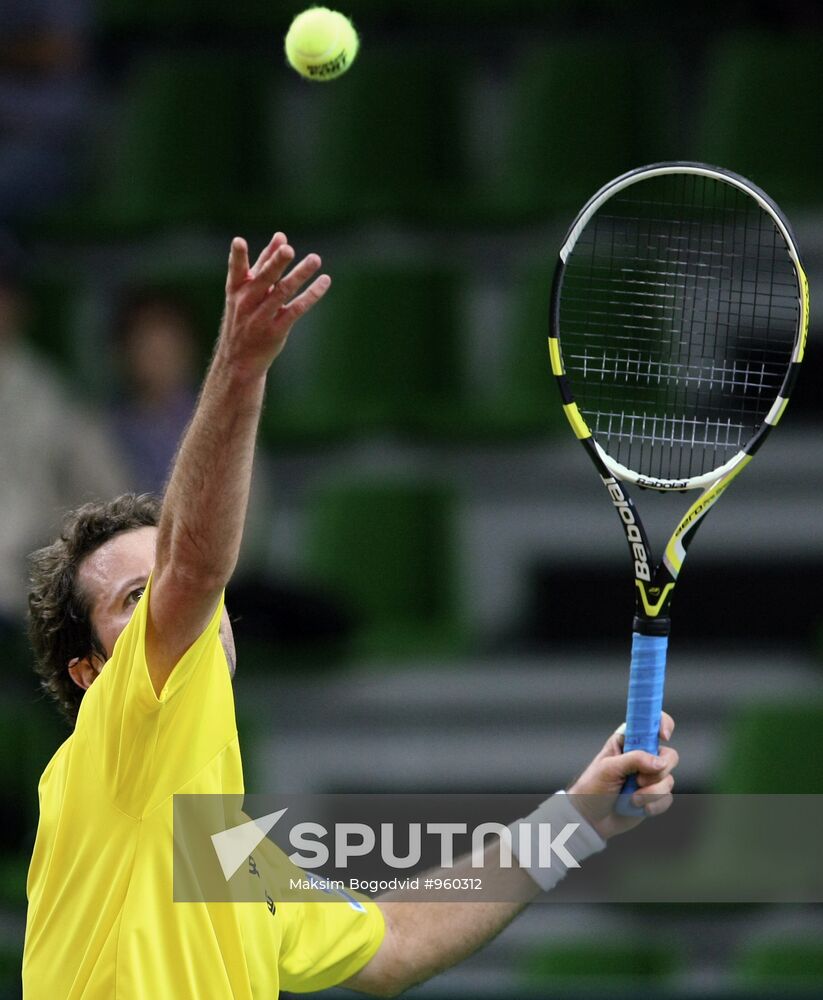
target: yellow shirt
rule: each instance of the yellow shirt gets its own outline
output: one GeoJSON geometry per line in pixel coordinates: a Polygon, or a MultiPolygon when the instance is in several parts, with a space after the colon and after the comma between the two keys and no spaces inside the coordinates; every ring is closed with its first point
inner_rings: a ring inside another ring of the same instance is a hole
{"type": "Polygon", "coordinates": [[[362,968],[380,946],[385,928],[379,908],[369,901],[355,908],[344,903],[173,903],[172,795],[176,794],[243,794],[243,782],[230,675],[219,638],[222,600],[206,630],[178,663],[158,698],[148,675],[144,645],[149,592],[148,587],[107,663],[82,700],[75,731],[53,757],[40,780],[40,820],[28,881],[29,902],[23,968],[25,1000],[232,1000],[275,999],[280,988],[305,992],[338,984],[362,968]]]}

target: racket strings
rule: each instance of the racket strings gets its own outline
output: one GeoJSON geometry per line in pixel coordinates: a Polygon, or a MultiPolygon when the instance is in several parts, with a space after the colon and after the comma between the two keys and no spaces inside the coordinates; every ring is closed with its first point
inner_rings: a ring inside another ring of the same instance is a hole
{"type": "Polygon", "coordinates": [[[606,202],[586,226],[567,262],[560,302],[560,336],[565,368],[579,407],[601,446],[616,460],[644,476],[669,479],[689,478],[718,467],[740,450],[758,429],[779,393],[793,350],[799,310],[796,273],[784,240],[773,220],[749,195],[720,180],[686,173],[643,179],[606,202]]]}
{"type": "Polygon", "coordinates": [[[653,360],[637,352],[633,358],[630,354],[631,348],[627,348],[625,356],[619,354],[607,357],[605,350],[600,354],[572,354],[568,358],[582,370],[583,377],[621,378],[636,385],[658,386],[664,384],[671,386],[719,387],[721,391],[741,390],[747,393],[769,391],[778,393],[785,371],[785,364],[731,360],[725,364],[717,361],[697,363],[653,360]]]}
{"type": "Polygon", "coordinates": [[[732,422],[730,417],[726,421],[705,419],[649,416],[622,413],[597,413],[593,430],[596,436],[602,434],[612,439],[624,438],[630,441],[645,440],[653,444],[690,447],[703,446],[714,448],[719,445],[737,450],[745,443],[744,433],[748,430],[744,424],[732,422]]]}

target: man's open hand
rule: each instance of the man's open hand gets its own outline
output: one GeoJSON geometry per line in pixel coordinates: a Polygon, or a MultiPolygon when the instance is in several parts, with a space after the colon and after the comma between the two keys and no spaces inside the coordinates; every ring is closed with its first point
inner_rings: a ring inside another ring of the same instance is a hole
{"type": "MultiPolygon", "coordinates": [[[[614,805],[626,779],[632,773],[637,775],[638,790],[632,797],[632,803],[643,807],[645,815],[652,816],[665,812],[671,805],[674,782],[673,769],[678,765],[679,755],[673,747],[661,746],[657,756],[639,750],[623,753],[623,733],[618,729],[608,740],[583,773],[568,790],[569,794],[577,796],[575,806],[605,839],[635,827],[644,817],[624,817],[614,813],[614,805]]],[[[673,733],[675,722],[665,711],[660,718],[660,741],[667,742],[673,733]]]]}
{"type": "Polygon", "coordinates": [[[322,298],[330,286],[331,278],[325,274],[315,277],[322,263],[318,254],[310,254],[287,271],[296,254],[284,234],[278,231],[253,265],[249,265],[248,246],[244,239],[236,236],[231,245],[226,286],[226,302],[218,350],[220,356],[241,378],[252,380],[263,376],[283,348],[294,323],[322,298]]]}

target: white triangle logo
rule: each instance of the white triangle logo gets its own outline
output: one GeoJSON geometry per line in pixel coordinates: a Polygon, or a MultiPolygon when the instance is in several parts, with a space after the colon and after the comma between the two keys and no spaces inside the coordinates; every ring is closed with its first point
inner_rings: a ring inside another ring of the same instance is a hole
{"type": "Polygon", "coordinates": [[[225,878],[228,882],[255,848],[259,845],[281,816],[287,811],[287,807],[279,811],[266,815],[213,835],[211,839],[225,878]]]}

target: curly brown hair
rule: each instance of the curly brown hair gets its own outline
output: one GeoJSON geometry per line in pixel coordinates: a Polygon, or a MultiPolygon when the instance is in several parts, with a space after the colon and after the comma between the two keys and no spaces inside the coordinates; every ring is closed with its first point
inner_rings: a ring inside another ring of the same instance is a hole
{"type": "Polygon", "coordinates": [[[150,494],[124,494],[112,500],[89,502],[65,515],[60,535],[53,543],[30,555],[29,638],[35,657],[34,671],[40,676],[42,688],[55,700],[70,723],[74,725],[84,691],[70,677],[67,667],[72,658],[95,654],[105,659],[106,655],[92,625],[87,598],[77,584],[77,571],[82,560],[115,535],[138,527],[158,525],[161,502],[150,494]]]}

